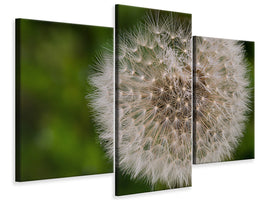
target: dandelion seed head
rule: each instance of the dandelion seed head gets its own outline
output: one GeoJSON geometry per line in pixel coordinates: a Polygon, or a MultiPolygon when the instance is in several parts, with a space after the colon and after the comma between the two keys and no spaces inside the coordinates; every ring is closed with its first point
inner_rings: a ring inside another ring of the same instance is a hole
{"type": "Polygon", "coordinates": [[[196,37],[196,63],[197,61],[196,72],[196,119],[197,123],[196,130],[196,149],[195,154],[197,163],[216,162],[231,158],[232,153],[243,134],[244,128],[244,123],[246,119],[246,114],[249,110],[248,106],[249,102],[249,82],[247,78],[247,65],[244,59],[244,52],[242,44],[232,40],[196,37]]]}
{"type": "Polygon", "coordinates": [[[191,114],[191,25],[185,25],[172,16],[167,17],[163,17],[158,14],[148,16],[145,23],[138,25],[137,31],[129,31],[121,36],[119,42],[119,51],[125,52],[125,56],[118,59],[119,75],[119,91],[126,93],[119,98],[119,110],[123,109],[119,116],[119,137],[118,146],[119,166],[122,171],[130,175],[133,179],[138,178],[143,178],[152,185],[158,182],[163,183],[171,188],[176,187],[186,186],[191,184],[191,123],[190,125],[191,114]],[[136,52],[130,51],[132,45],[137,48],[136,52]],[[127,71],[123,70],[124,63],[127,63],[127,71]],[[133,95],[130,95],[129,88],[133,89],[133,95]],[[137,94],[141,94],[143,98],[138,98],[137,94]],[[134,77],[130,72],[135,71],[134,77]],[[141,76],[145,79],[136,78],[141,76]],[[138,60],[141,56],[142,60],[138,60]],[[142,112],[145,108],[146,112],[142,112]]]}

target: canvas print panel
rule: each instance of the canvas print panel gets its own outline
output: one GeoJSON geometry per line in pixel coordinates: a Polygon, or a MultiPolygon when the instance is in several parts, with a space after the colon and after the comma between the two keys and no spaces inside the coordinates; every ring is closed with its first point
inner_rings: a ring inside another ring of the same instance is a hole
{"type": "Polygon", "coordinates": [[[116,195],[123,195],[136,193],[191,186],[191,119],[192,74],[191,57],[191,15],[180,13],[117,5],[116,10],[116,93],[116,172],[116,195]]]}
{"type": "MultiPolygon", "coordinates": [[[[60,23],[23,19],[16,19],[16,26],[16,181],[25,181],[104,173],[111,173],[113,166],[112,161],[105,153],[104,142],[101,138],[105,133],[110,131],[105,123],[99,120],[103,107],[110,101],[100,86],[103,82],[102,68],[112,71],[112,50],[113,32],[112,28],[60,23]],[[97,103],[103,94],[101,103],[97,103]],[[97,61],[102,57],[103,62],[97,61]]],[[[108,80],[113,78],[112,73],[105,75],[108,80]]]]}
{"type": "Polygon", "coordinates": [[[194,162],[195,164],[235,160],[250,159],[254,158],[254,42],[232,40],[194,36],[194,41],[194,132],[194,162]]]}

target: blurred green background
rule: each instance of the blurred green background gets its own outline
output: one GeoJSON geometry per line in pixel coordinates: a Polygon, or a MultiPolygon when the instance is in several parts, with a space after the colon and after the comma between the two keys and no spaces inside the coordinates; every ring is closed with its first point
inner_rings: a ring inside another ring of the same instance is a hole
{"type": "Polygon", "coordinates": [[[245,54],[245,58],[248,65],[247,67],[248,75],[248,79],[250,80],[250,84],[249,87],[251,91],[250,92],[250,99],[251,101],[249,105],[250,110],[247,114],[247,119],[245,128],[244,132],[244,136],[240,139],[240,142],[238,146],[235,151],[231,160],[254,159],[254,42],[244,41],[240,41],[240,43],[244,45],[245,54]]]}
{"type": "Polygon", "coordinates": [[[92,88],[87,84],[87,77],[89,73],[93,72],[91,68],[95,61],[95,57],[101,50],[104,45],[113,41],[113,29],[111,28],[50,22],[20,19],[16,21],[17,52],[16,83],[16,95],[17,99],[16,106],[16,180],[21,181],[95,174],[112,172],[113,165],[111,160],[106,157],[103,149],[99,142],[96,130],[96,125],[92,119],[93,111],[87,106],[88,101],[85,97],[88,93],[92,92],[92,88]]]}
{"type": "MultiPolygon", "coordinates": [[[[115,23],[116,31],[116,37],[121,34],[128,31],[133,30],[134,26],[141,22],[144,22],[145,17],[152,12],[154,15],[158,10],[136,7],[120,5],[116,5],[116,25],[115,23]]],[[[140,180],[138,179],[132,180],[129,175],[125,174],[124,175],[117,165],[115,171],[116,182],[116,186],[115,191],[116,195],[122,195],[138,193],[167,189],[166,186],[159,183],[152,188],[145,180],[140,180]]],[[[185,22],[191,21],[191,14],[180,13],[174,12],[164,11],[160,10],[160,15],[166,17],[171,14],[176,19],[185,22]]],[[[119,45],[118,43],[115,45],[119,45]]]]}

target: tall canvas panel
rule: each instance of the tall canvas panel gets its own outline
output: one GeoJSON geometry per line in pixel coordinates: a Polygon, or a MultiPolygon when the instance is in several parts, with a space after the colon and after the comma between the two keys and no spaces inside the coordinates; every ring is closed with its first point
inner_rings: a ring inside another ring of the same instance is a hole
{"type": "Polygon", "coordinates": [[[254,159],[254,42],[204,37],[195,36],[194,40],[194,118],[193,130],[194,136],[194,164],[249,159],[254,159]]]}
{"type": "Polygon", "coordinates": [[[191,111],[192,91],[192,70],[191,15],[182,13],[126,6],[116,4],[116,24],[115,28],[116,40],[115,48],[116,66],[116,140],[115,157],[116,195],[122,195],[176,188],[191,186],[191,143],[192,139],[191,128],[192,115],[191,111]]]}

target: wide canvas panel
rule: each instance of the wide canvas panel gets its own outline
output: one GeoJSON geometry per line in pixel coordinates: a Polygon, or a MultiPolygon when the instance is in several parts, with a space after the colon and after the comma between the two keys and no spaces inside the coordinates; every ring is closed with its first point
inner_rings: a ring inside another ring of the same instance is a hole
{"type": "Polygon", "coordinates": [[[194,162],[195,164],[235,160],[250,159],[254,158],[254,42],[203,37],[194,36],[194,41],[194,124],[193,128],[194,138],[194,162]]]}
{"type": "Polygon", "coordinates": [[[115,49],[116,55],[116,126],[116,147],[115,158],[116,195],[122,195],[191,186],[191,144],[192,139],[191,128],[192,114],[191,110],[192,92],[192,64],[191,27],[191,15],[189,14],[118,5],[116,5],[116,23],[115,27],[116,39],[115,49]]]}
{"type": "MultiPolygon", "coordinates": [[[[16,181],[25,181],[94,174],[109,173],[113,171],[112,159],[107,157],[105,151],[106,142],[101,137],[113,129],[100,119],[107,103],[112,106],[106,115],[113,116],[113,101],[106,94],[111,95],[103,89],[103,75],[105,80],[113,79],[112,49],[113,33],[113,28],[80,25],[23,19],[16,19],[16,26],[16,181]],[[104,69],[112,73],[103,73],[104,69]]],[[[111,84],[107,91],[113,91],[113,84],[111,84]]],[[[112,118],[109,119],[113,125],[112,118]]]]}

